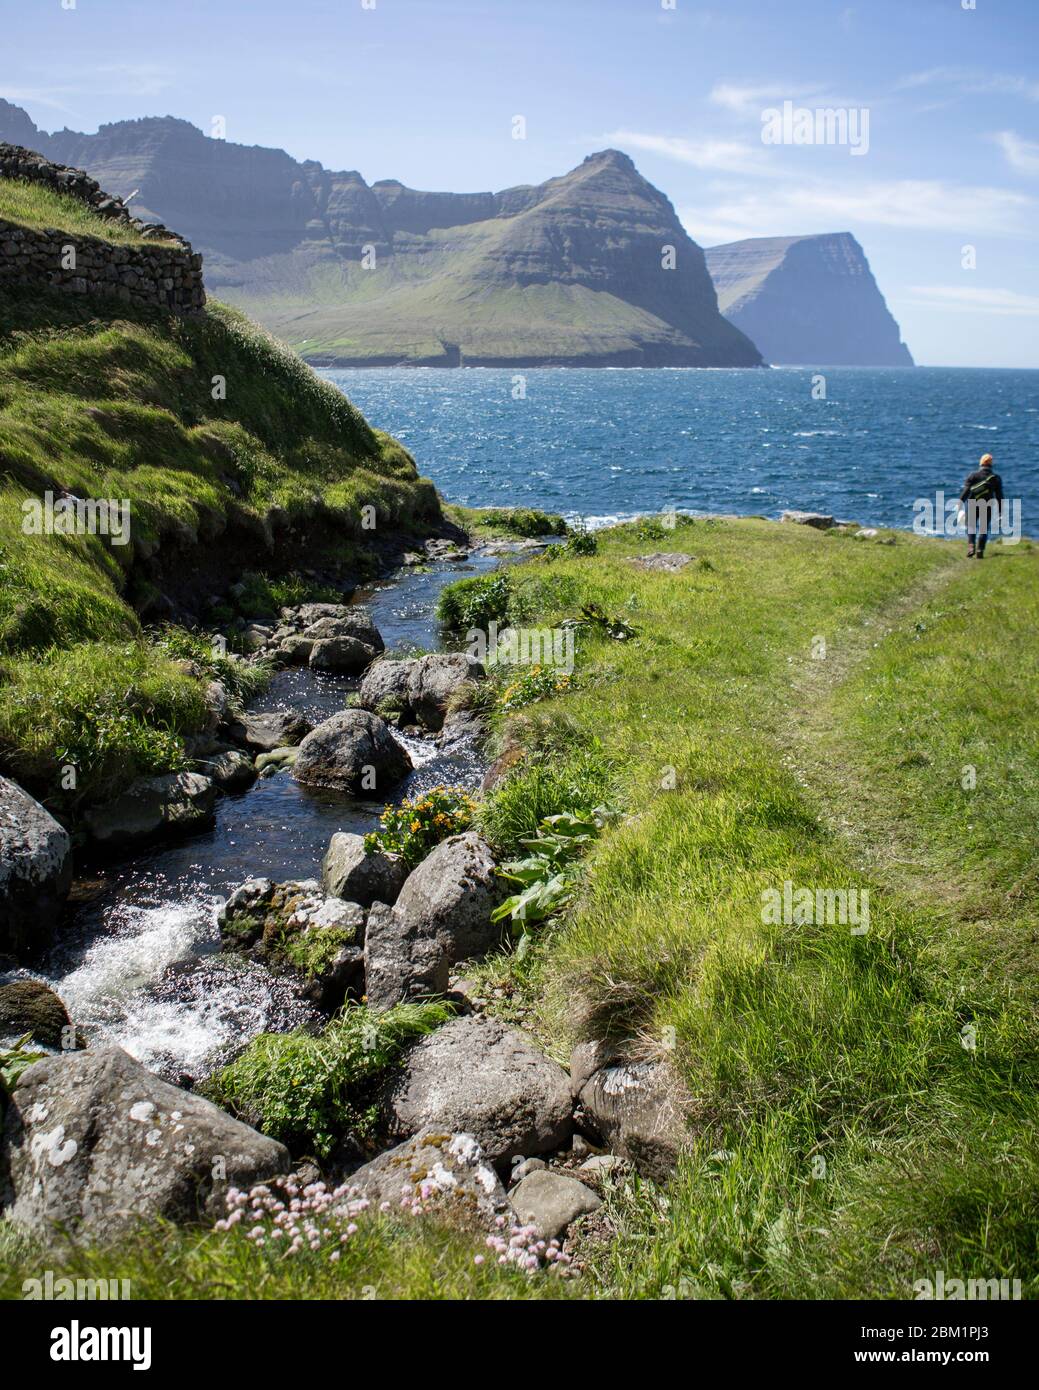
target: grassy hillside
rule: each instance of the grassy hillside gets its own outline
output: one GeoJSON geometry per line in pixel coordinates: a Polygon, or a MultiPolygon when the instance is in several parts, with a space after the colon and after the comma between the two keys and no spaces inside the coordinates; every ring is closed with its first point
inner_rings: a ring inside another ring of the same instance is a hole
{"type": "MultiPolygon", "coordinates": [[[[1025,1298],[1039,1296],[1039,1030],[1036,1023],[1039,911],[1033,832],[1039,805],[1039,683],[1033,634],[1039,614],[1039,551],[1030,543],[996,547],[982,565],[964,560],[961,546],[898,534],[892,546],[756,520],[627,526],[601,537],[597,555],[560,550],[511,572],[509,614],[522,623],[562,621],[590,602],[637,631],[626,642],[585,630],[570,687],[555,696],[507,671],[484,694],[501,742],[524,750],[520,763],[487,803],[484,825],[511,852],[542,814],[609,801],[622,815],[589,854],[575,904],[535,932],[525,957],[502,955],[480,967],[506,1014],[517,1002],[537,1009],[544,1044],[563,1061],[576,1039],[612,1034],[641,1055],[669,1058],[687,1092],[694,1145],[667,1192],[633,1179],[614,1187],[607,1203],[612,1234],[583,1242],[583,1277],[570,1283],[475,1266],[466,1239],[428,1224],[375,1220],[335,1274],[322,1259],[290,1267],[234,1234],[173,1238],[151,1231],[111,1252],[77,1251],[68,1270],[133,1276],[144,1295],[260,1297],[352,1296],[367,1281],[384,1297],[429,1297],[434,1263],[439,1297],[535,1297],[911,1298],[916,1278],[1020,1278],[1025,1298]],[[799,886],[869,892],[869,932],[854,936],[847,925],[766,923],[761,893],[788,880],[799,886]],[[696,557],[679,575],[648,573],[631,563],[637,554],[679,550],[696,557]]],[[[28,1251],[8,1275],[7,1293],[33,1257],[28,1251]]]]}
{"type": "Polygon", "coordinates": [[[71,195],[59,193],[43,185],[20,179],[0,179],[0,219],[25,227],[37,230],[52,228],[90,236],[119,245],[163,245],[168,238],[156,237],[143,238],[138,228],[101,216],[88,205],[71,195]]]}
{"type": "MultiPolygon", "coordinates": [[[[171,594],[196,606],[204,595],[227,588],[245,570],[289,571],[325,563],[347,575],[368,545],[435,521],[440,510],[433,485],[419,478],[413,460],[394,440],[372,429],[344,397],[236,311],[215,304],[197,318],[172,318],[36,291],[5,295],[0,310],[0,762],[39,794],[58,796],[58,766],[71,761],[81,772],[72,800],[107,792],[133,774],[176,767],[179,736],[199,728],[204,715],[200,685],[171,666],[169,651],[145,637],[141,621],[161,615],[171,594]],[[24,503],[47,494],[130,502],[129,544],[115,546],[108,535],[27,534],[24,503]],[[375,531],[361,525],[365,506],[374,507],[375,531]]],[[[21,185],[0,181],[0,216],[27,215],[21,185]]],[[[47,216],[64,212],[59,198],[47,216]]],[[[84,230],[70,214],[68,230],[84,230]]]]}

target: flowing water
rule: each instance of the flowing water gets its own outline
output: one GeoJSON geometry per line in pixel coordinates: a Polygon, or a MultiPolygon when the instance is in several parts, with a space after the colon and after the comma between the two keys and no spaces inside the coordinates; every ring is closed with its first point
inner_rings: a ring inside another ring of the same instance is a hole
{"type": "MultiPolygon", "coordinates": [[[[67,930],[37,976],[53,986],[90,1042],[116,1044],[170,1079],[199,1076],[259,1032],[285,1030],[315,1016],[288,978],[274,976],[261,966],[219,953],[218,907],[234,888],[252,876],[279,880],[320,877],[320,864],[332,834],[339,830],[361,833],[372,829],[383,805],[305,790],[281,771],[240,794],[218,798],[215,825],[205,832],[137,855],[125,862],[99,866],[67,930]]],[[[476,554],[463,563],[441,563],[356,592],[352,600],[366,605],[390,650],[438,646],[434,606],[444,583],[494,566],[498,560],[476,554]]],[[[292,668],[277,674],[267,692],[250,707],[258,711],[292,707],[317,723],[342,709],[346,694],[358,681],[292,668]]],[[[483,773],[473,749],[442,754],[429,740],[401,735],[416,768],[396,794],[407,797],[438,783],[475,787],[483,773]]]]}

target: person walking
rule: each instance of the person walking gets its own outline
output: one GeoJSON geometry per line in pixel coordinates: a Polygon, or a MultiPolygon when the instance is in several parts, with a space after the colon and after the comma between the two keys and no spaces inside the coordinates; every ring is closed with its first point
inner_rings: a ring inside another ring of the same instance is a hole
{"type": "Polygon", "coordinates": [[[965,513],[968,545],[967,558],[983,558],[993,518],[998,526],[1003,497],[1001,476],[994,471],[993,455],[985,453],[979,461],[979,468],[967,477],[960,497],[965,513]]]}

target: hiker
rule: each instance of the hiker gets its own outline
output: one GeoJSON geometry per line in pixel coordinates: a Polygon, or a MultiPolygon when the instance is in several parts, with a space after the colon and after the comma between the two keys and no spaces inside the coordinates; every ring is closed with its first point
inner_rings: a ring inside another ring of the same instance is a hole
{"type": "Polygon", "coordinates": [[[1003,498],[1001,477],[993,470],[994,460],[992,455],[986,453],[980,459],[979,468],[968,476],[960,496],[965,512],[968,544],[967,557],[982,559],[984,555],[989,533],[989,524],[994,515],[998,527],[1003,498]]]}

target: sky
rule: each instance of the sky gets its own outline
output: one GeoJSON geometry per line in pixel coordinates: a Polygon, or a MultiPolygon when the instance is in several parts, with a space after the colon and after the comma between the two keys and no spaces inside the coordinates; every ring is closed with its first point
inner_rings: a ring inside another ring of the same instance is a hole
{"type": "Polygon", "coordinates": [[[476,191],[544,181],[607,145],[623,149],[674,203],[689,233],[704,246],[747,237],[850,230],[858,239],[918,364],[1039,367],[1039,0],[471,0],[0,0],[5,42],[0,58],[0,95],[24,107],[41,128],[95,131],[99,124],[146,115],[179,115],[209,132],[220,115],[230,141],[279,147],[293,155],[426,189],[476,191]],[[851,144],[767,142],[766,113],[789,102],[795,111],[846,110],[860,153],[851,144]]]}

